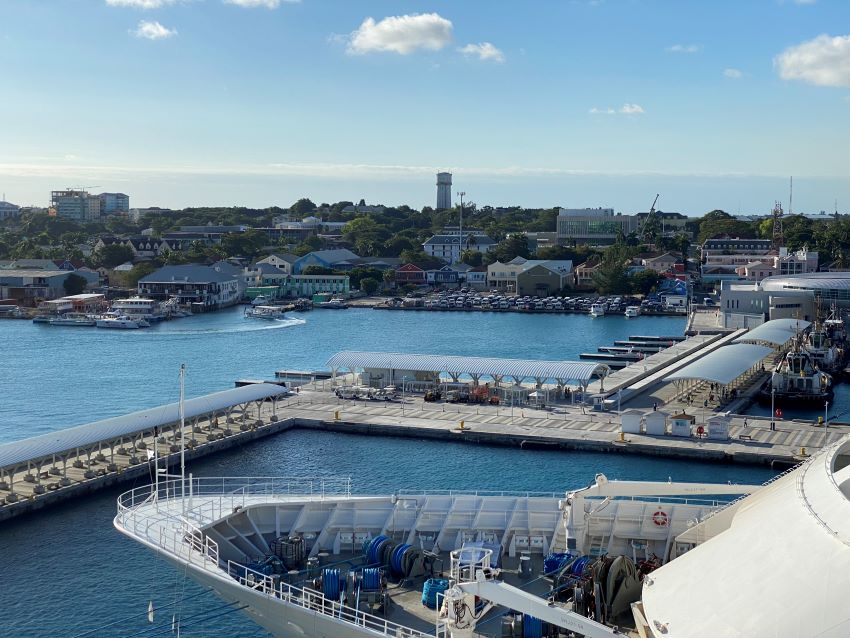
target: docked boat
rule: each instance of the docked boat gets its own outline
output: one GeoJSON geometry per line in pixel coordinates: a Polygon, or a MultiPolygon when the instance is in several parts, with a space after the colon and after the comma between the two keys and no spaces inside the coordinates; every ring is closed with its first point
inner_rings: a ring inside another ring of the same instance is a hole
{"type": "Polygon", "coordinates": [[[631,318],[640,316],[640,306],[627,306],[623,315],[627,318],[631,318]]]}
{"type": "Polygon", "coordinates": [[[610,481],[601,474],[590,485],[566,493],[536,494],[401,491],[383,495],[355,495],[349,479],[259,478],[184,478],[134,489],[118,497],[117,530],[167,559],[176,569],[218,594],[226,610],[236,607],[276,637],[316,638],[537,636],[679,638],[773,636],[845,636],[850,630],[850,607],[844,604],[850,581],[850,440],[846,436],[801,465],[761,486],[701,483],[610,481]],[[802,558],[818,573],[796,588],[802,558]]]}
{"type": "Polygon", "coordinates": [[[160,302],[156,300],[137,296],[124,299],[114,300],[111,304],[111,310],[119,315],[128,317],[131,319],[150,321],[158,321],[165,318],[165,313],[160,302]]]}
{"type": "Polygon", "coordinates": [[[606,304],[602,303],[594,303],[591,307],[589,313],[592,317],[597,317],[604,316],[606,311],[606,304]]]}
{"type": "Polygon", "coordinates": [[[760,399],[765,400],[781,400],[795,402],[802,402],[811,401],[820,402],[830,399],[833,393],[831,376],[819,368],[812,356],[803,346],[801,337],[796,337],[792,346],[775,369],[770,378],[760,391],[760,399]]]}
{"type": "Polygon", "coordinates": [[[823,322],[817,321],[803,341],[802,349],[809,354],[814,366],[821,370],[828,372],[842,369],[844,365],[844,352],[843,347],[839,347],[830,337],[830,332],[823,322]]]}
{"type": "Polygon", "coordinates": [[[253,305],[246,309],[244,313],[246,317],[258,319],[266,319],[271,320],[286,319],[283,308],[277,306],[263,305],[253,305]]]}
{"type": "Polygon", "coordinates": [[[349,305],[344,298],[340,297],[332,297],[330,300],[321,302],[314,304],[316,307],[330,309],[345,309],[349,307],[349,305]]]}
{"type": "Polygon", "coordinates": [[[70,313],[56,317],[49,318],[46,324],[53,326],[80,327],[94,327],[96,324],[96,320],[86,315],[82,314],[70,313]]]}
{"type": "Polygon", "coordinates": [[[149,327],[150,325],[145,319],[134,319],[127,316],[114,313],[108,313],[96,319],[96,327],[100,328],[115,329],[136,329],[149,327]]]}

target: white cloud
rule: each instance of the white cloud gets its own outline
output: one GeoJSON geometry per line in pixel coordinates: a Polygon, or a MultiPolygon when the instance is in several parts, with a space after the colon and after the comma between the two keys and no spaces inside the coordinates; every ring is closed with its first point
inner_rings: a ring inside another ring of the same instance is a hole
{"type": "Polygon", "coordinates": [[[790,47],[774,58],[774,64],[781,78],[787,80],[800,80],[818,86],[845,87],[850,85],[850,35],[832,37],[823,33],[812,40],[790,47]]]}
{"type": "Polygon", "coordinates": [[[594,107],[589,110],[589,114],[615,115],[619,114],[626,115],[640,115],[645,114],[645,110],[640,105],[633,103],[626,103],[618,109],[609,108],[600,108],[594,107]]]}
{"type": "Polygon", "coordinates": [[[500,63],[504,62],[505,57],[502,51],[489,42],[482,42],[477,44],[470,43],[458,50],[468,57],[478,57],[479,60],[486,61],[492,61],[500,63]]]}
{"type": "Polygon", "coordinates": [[[696,44],[676,44],[666,48],[666,52],[677,53],[694,53],[698,52],[701,48],[701,46],[696,44]]]}
{"type": "Polygon", "coordinates": [[[168,38],[177,35],[177,30],[167,28],[157,21],[151,21],[141,20],[137,28],[133,33],[136,37],[156,40],[168,38]]]}
{"type": "Polygon", "coordinates": [[[230,4],[246,8],[251,8],[264,7],[270,9],[275,9],[279,7],[282,1],[289,3],[297,3],[302,0],[223,0],[225,4],[230,4]]]}
{"type": "Polygon", "coordinates": [[[157,9],[170,4],[172,4],[177,0],[106,0],[106,5],[117,7],[126,7],[146,10],[157,9]]]}
{"type": "Polygon", "coordinates": [[[743,77],[743,73],[741,70],[734,68],[727,68],[723,70],[723,75],[728,78],[735,79],[740,79],[743,77]]]}
{"type": "Polygon", "coordinates": [[[365,19],[358,29],[350,34],[347,50],[349,54],[363,54],[371,52],[393,52],[406,55],[420,49],[435,51],[442,49],[451,42],[453,24],[435,12],[428,14],[415,14],[387,17],[377,22],[371,17],[365,19]]]}

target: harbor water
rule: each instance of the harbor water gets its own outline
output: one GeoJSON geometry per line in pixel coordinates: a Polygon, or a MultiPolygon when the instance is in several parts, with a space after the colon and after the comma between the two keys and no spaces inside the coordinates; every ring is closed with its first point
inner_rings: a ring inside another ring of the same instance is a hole
{"type": "MultiPolygon", "coordinates": [[[[681,334],[684,319],[667,317],[636,318],[473,313],[397,312],[369,310],[317,311],[270,324],[244,319],[241,308],[160,324],[148,330],[126,331],[48,327],[13,321],[0,323],[0,347],[5,356],[2,376],[5,399],[0,404],[0,441],[9,441],[177,400],[177,367],[184,361],[188,366],[187,395],[193,396],[231,387],[236,378],[270,378],[277,369],[321,369],[331,353],[348,349],[497,356],[542,359],[575,359],[579,353],[637,334],[681,334]]],[[[172,611],[183,617],[182,637],[261,637],[267,635],[239,613],[229,613],[203,623],[205,617],[228,612],[211,594],[191,597],[200,591],[181,571],[163,563],[150,552],[112,529],[116,496],[131,484],[6,523],[0,529],[4,591],[0,623],[6,636],[132,636],[168,635],[172,611]],[[153,631],[144,616],[151,598],[158,608],[183,600],[157,614],[153,631]]],[[[599,471],[614,479],[668,480],[761,483],[772,475],[766,468],[711,464],[626,455],[525,450],[432,441],[293,431],[258,441],[190,465],[195,476],[351,476],[356,492],[381,493],[401,488],[563,491],[589,484],[599,471]]]]}

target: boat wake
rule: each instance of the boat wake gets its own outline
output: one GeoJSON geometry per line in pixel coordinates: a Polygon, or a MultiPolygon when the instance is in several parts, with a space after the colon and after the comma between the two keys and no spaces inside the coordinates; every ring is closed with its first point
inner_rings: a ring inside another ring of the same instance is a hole
{"type": "MultiPolygon", "coordinates": [[[[144,334],[171,335],[202,335],[253,332],[288,328],[306,324],[306,320],[294,318],[266,320],[247,319],[237,324],[205,328],[201,327],[186,329],[145,330],[144,334]]],[[[166,327],[166,324],[159,324],[166,327]]]]}

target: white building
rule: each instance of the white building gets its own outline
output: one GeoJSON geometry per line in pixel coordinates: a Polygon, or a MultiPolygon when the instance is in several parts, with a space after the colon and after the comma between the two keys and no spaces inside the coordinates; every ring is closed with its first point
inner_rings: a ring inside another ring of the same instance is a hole
{"type": "Polygon", "coordinates": [[[437,173],[437,196],[436,209],[448,209],[452,207],[452,194],[451,190],[452,184],[452,174],[447,172],[437,173]]]}
{"type": "Polygon", "coordinates": [[[9,202],[0,200],[0,220],[4,220],[9,218],[16,217],[20,215],[20,207],[16,205],[9,202]]]}
{"type": "Polygon", "coordinates": [[[463,252],[470,250],[483,253],[489,252],[498,242],[485,235],[473,232],[469,233],[463,232],[463,243],[460,234],[456,233],[434,235],[422,244],[424,252],[430,256],[439,258],[450,264],[460,261],[463,252]]]}
{"type": "Polygon", "coordinates": [[[97,196],[90,195],[87,191],[68,189],[60,191],[51,191],[51,205],[57,216],[79,222],[96,221],[101,217],[101,199],[97,196]]]}

